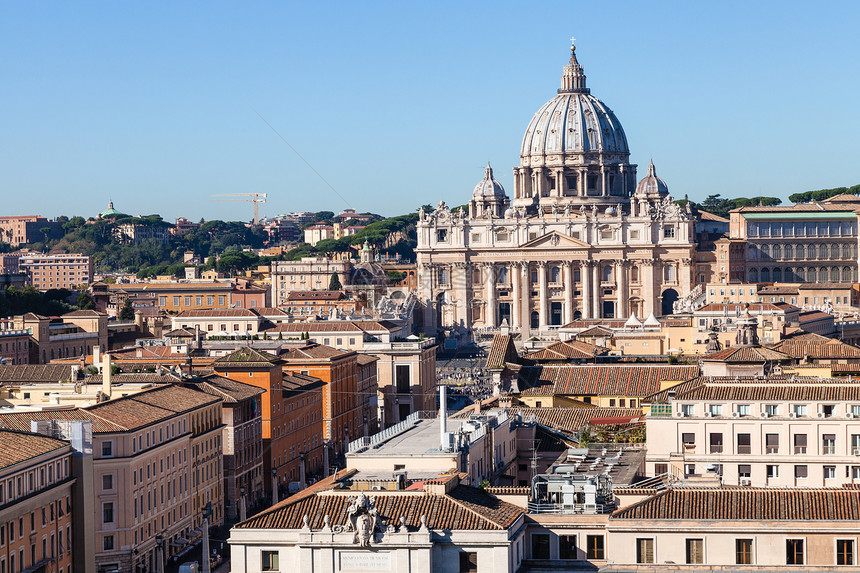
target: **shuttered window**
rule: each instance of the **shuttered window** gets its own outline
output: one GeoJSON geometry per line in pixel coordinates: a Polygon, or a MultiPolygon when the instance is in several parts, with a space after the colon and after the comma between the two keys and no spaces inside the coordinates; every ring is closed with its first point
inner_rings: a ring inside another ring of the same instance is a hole
{"type": "Polygon", "coordinates": [[[689,564],[703,564],[703,539],[686,539],[686,562],[689,564]]]}
{"type": "Polygon", "coordinates": [[[654,538],[637,538],[636,543],[637,559],[637,563],[654,563],[654,538]]]}
{"type": "Polygon", "coordinates": [[[736,564],[752,564],[752,539],[736,539],[736,564]]]}

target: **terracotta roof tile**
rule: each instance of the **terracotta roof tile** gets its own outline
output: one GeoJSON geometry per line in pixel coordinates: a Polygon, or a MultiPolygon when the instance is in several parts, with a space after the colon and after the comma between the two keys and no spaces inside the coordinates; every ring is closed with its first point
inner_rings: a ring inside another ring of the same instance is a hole
{"type": "Polygon", "coordinates": [[[34,364],[27,364],[25,365],[4,365],[0,366],[0,383],[6,384],[20,382],[25,382],[29,383],[38,382],[49,382],[68,381],[73,379],[77,367],[70,364],[46,364],[42,365],[34,364]]]}
{"type": "Polygon", "coordinates": [[[746,488],[717,489],[705,488],[685,489],[673,488],[612,513],[609,519],[614,520],[713,520],[800,521],[860,521],[860,490],[840,489],[800,489],[746,488]]]}
{"type": "Polygon", "coordinates": [[[69,442],[37,434],[22,432],[6,429],[0,429],[0,469],[4,469],[50,452],[70,447],[69,442]]]}
{"type": "Polygon", "coordinates": [[[772,376],[765,378],[743,377],[700,377],[643,398],[643,403],[664,402],[668,400],[670,390],[675,392],[675,400],[753,401],[758,400],[787,402],[792,401],[860,401],[860,380],[849,381],[842,378],[826,378],[791,376],[772,376]]]}
{"type": "Polygon", "coordinates": [[[513,343],[513,339],[512,335],[495,334],[488,353],[486,363],[486,368],[503,368],[506,363],[517,363],[519,357],[513,343]]]}
{"type": "Polygon", "coordinates": [[[796,358],[827,359],[860,359],[860,348],[843,342],[836,339],[824,339],[823,341],[807,340],[791,339],[782,341],[772,346],[772,348],[796,358]]]}
{"type": "Polygon", "coordinates": [[[579,407],[550,407],[546,408],[512,407],[507,410],[512,415],[520,415],[523,421],[528,422],[533,418],[538,424],[567,433],[574,433],[585,427],[591,419],[614,417],[624,418],[639,417],[643,415],[642,409],[636,408],[579,407]]]}
{"type": "Polygon", "coordinates": [[[789,360],[793,357],[783,352],[765,347],[741,346],[737,346],[724,349],[708,355],[704,356],[702,360],[734,363],[743,362],[763,362],[785,360],[789,360]]]}
{"type": "Polygon", "coordinates": [[[264,389],[214,374],[211,374],[200,378],[188,380],[184,383],[203,392],[220,398],[226,403],[236,403],[265,393],[264,389]]]}
{"type": "Polygon", "coordinates": [[[190,310],[183,311],[174,317],[174,320],[185,318],[228,318],[232,317],[239,318],[259,318],[251,309],[237,309],[212,309],[190,310]]]}
{"type": "Polygon", "coordinates": [[[699,375],[699,366],[607,365],[564,365],[560,366],[526,366],[520,370],[520,381],[523,395],[597,395],[620,396],[647,396],[659,390],[661,382],[687,380],[699,375]]]}
{"type": "Polygon", "coordinates": [[[278,362],[277,357],[267,352],[254,349],[250,346],[246,346],[215,360],[213,364],[216,368],[220,366],[240,366],[245,367],[249,366],[260,367],[270,367],[278,362]]]}
{"type": "Polygon", "coordinates": [[[562,341],[554,343],[542,349],[524,354],[522,358],[537,361],[553,361],[583,359],[585,360],[608,354],[608,349],[580,341],[576,340],[562,341]]]}

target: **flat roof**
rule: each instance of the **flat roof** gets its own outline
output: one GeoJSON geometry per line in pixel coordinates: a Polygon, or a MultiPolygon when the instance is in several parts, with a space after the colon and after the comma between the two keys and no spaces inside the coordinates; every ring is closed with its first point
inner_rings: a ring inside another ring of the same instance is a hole
{"type": "Polygon", "coordinates": [[[789,220],[812,219],[857,219],[857,214],[851,211],[841,212],[810,212],[796,212],[790,213],[786,212],[770,213],[742,213],[743,217],[748,220],[789,220]]]}

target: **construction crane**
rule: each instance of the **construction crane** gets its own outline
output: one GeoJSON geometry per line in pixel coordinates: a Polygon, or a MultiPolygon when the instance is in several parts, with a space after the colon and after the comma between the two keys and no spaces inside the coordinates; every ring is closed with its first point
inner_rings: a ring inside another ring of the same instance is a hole
{"type": "Polygon", "coordinates": [[[253,224],[256,225],[259,223],[258,208],[260,203],[265,203],[267,195],[266,193],[234,193],[230,194],[223,194],[211,195],[213,201],[244,201],[253,203],[254,214],[253,219],[253,224]],[[230,198],[219,198],[221,197],[232,197],[230,198]]]}

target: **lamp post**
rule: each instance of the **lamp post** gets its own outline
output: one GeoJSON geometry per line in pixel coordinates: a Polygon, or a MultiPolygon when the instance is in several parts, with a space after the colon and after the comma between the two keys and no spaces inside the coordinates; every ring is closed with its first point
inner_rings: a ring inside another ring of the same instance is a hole
{"type": "Polygon", "coordinates": [[[164,556],[163,543],[164,539],[162,534],[159,533],[155,535],[156,547],[156,567],[157,573],[164,573],[165,567],[164,560],[164,556]]]}
{"type": "Polygon", "coordinates": [[[240,521],[246,521],[246,507],[245,494],[245,490],[244,486],[240,486],[239,514],[240,521]]]}
{"type": "Polygon", "coordinates": [[[209,532],[208,517],[212,514],[211,501],[202,509],[203,520],[202,525],[203,536],[202,561],[202,573],[211,573],[210,564],[209,532]]]}

